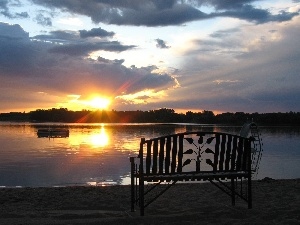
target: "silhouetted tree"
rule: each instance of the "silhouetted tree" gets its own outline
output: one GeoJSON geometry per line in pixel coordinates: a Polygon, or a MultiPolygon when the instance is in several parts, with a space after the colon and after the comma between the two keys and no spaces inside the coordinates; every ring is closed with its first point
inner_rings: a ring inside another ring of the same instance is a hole
{"type": "Polygon", "coordinates": [[[175,113],[174,109],[162,108],[157,110],[141,111],[130,111],[102,110],[92,111],[88,110],[76,111],[70,111],[66,108],[39,109],[29,112],[30,113],[20,112],[0,113],[0,121],[21,121],[44,122],[62,122],[85,123],[98,123],[103,122],[108,123],[112,122],[117,123],[140,123],[144,122],[161,123],[196,123],[205,124],[209,123],[224,124],[238,124],[240,125],[247,121],[252,120],[260,124],[271,125],[300,125],[300,112],[272,113],[264,113],[260,114],[256,112],[251,114],[242,112],[238,112],[234,113],[228,112],[216,115],[212,111],[204,110],[201,112],[193,112],[189,111],[184,114],[175,113]]]}

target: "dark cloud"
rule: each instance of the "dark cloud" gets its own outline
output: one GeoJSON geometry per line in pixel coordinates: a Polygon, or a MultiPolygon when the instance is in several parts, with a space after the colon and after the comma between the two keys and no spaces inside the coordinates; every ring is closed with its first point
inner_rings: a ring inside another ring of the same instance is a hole
{"type": "Polygon", "coordinates": [[[257,0],[229,0],[231,1],[225,0],[198,0],[200,1],[196,1],[201,4],[200,5],[204,4],[209,6],[213,6],[216,10],[220,10],[237,9],[243,7],[244,5],[248,5],[257,0]]]}
{"type": "Polygon", "coordinates": [[[105,37],[113,37],[115,33],[113,32],[109,32],[99,27],[100,28],[94,28],[88,31],[86,30],[79,30],[80,36],[81,38],[96,37],[104,38],[105,37]]]}
{"type": "MultiPolygon", "coordinates": [[[[146,67],[142,67],[140,68],[146,71],[150,72],[154,70],[158,69],[158,67],[154,65],[151,65],[146,67]]],[[[135,66],[134,68],[136,68],[135,66]]]]}
{"type": "Polygon", "coordinates": [[[63,54],[71,56],[83,56],[87,55],[92,52],[95,51],[101,50],[113,52],[120,52],[135,48],[137,46],[131,45],[123,45],[118,42],[119,41],[106,42],[102,41],[104,42],[92,42],[94,43],[88,42],[72,44],[57,45],[50,49],[49,52],[63,54]]]}
{"type": "Polygon", "coordinates": [[[117,60],[119,59],[110,60],[99,56],[97,59],[99,61],[97,62],[106,63],[120,64],[124,63],[125,60],[123,59],[117,60]]]}
{"type": "Polygon", "coordinates": [[[46,17],[41,13],[39,13],[35,18],[35,19],[37,22],[39,24],[43,26],[52,26],[52,21],[50,17],[46,17]]]}
{"type": "Polygon", "coordinates": [[[37,35],[33,37],[32,38],[32,39],[44,41],[56,42],[63,43],[73,41],[78,41],[79,37],[77,32],[73,31],[65,30],[59,30],[55,31],[52,31],[48,33],[50,34],[41,35],[37,35]]]}
{"type": "MultiPolygon", "coordinates": [[[[138,92],[147,89],[152,89],[157,91],[166,89],[172,87],[176,85],[176,81],[173,77],[168,74],[161,74],[153,72],[149,67],[141,68],[133,67],[129,69],[120,64],[104,63],[99,63],[94,65],[94,69],[100,74],[106,74],[106,79],[98,79],[99,85],[104,87],[119,86],[119,88],[110,90],[116,90],[113,92],[120,94],[129,94],[138,92]]],[[[155,66],[151,68],[156,68],[155,66]]]]}
{"type": "Polygon", "coordinates": [[[271,14],[268,10],[254,8],[253,6],[249,5],[243,5],[243,6],[237,9],[220,12],[215,13],[216,16],[232,17],[235,18],[242,19],[253,22],[260,23],[264,23],[274,21],[281,22],[290,20],[295,16],[299,15],[299,13],[291,13],[283,11],[282,10],[280,14],[275,15],[271,14]]]}
{"type": "Polygon", "coordinates": [[[21,26],[17,24],[11,25],[10,25],[6,23],[1,23],[0,21],[0,28],[1,32],[0,33],[0,37],[4,37],[8,39],[28,39],[29,37],[29,33],[25,32],[21,27],[21,26]]]}
{"type": "Polygon", "coordinates": [[[0,14],[1,14],[6,17],[12,19],[25,18],[29,18],[29,14],[26,12],[14,13],[14,14],[10,12],[9,7],[11,5],[20,6],[20,2],[15,2],[15,4],[10,2],[9,0],[0,0],[0,14]]]}
{"type": "Polygon", "coordinates": [[[208,16],[204,13],[193,7],[187,4],[177,4],[176,0],[160,1],[145,0],[139,1],[135,0],[129,1],[109,1],[105,0],[101,1],[90,1],[88,2],[76,0],[70,2],[65,0],[56,1],[42,0],[31,0],[35,3],[49,7],[54,7],[63,9],[71,12],[89,16],[96,23],[102,22],[108,24],[146,26],[155,26],[176,25],[195,20],[207,18],[208,16]]]}
{"type": "Polygon", "coordinates": [[[82,40],[79,35],[86,37],[90,36],[91,37],[95,37],[95,35],[100,36],[100,32],[102,36],[109,36],[115,34],[112,32],[108,32],[100,28],[101,29],[93,29],[90,31],[84,31],[82,30],[78,32],[65,30],[53,31],[48,34],[42,35],[38,35],[31,38],[34,40],[46,41],[54,43],[60,43],[53,46],[48,52],[72,56],[85,56],[94,51],[102,50],[112,52],[120,52],[132,49],[137,46],[131,45],[124,45],[117,41],[100,41],[86,40],[82,40]]]}
{"type": "Polygon", "coordinates": [[[255,0],[235,0],[231,1],[217,0],[190,0],[183,1],[169,0],[165,1],[161,0],[147,0],[109,1],[105,0],[91,1],[86,2],[86,1],[75,0],[71,1],[67,0],[32,0],[34,3],[48,7],[54,7],[69,11],[71,12],[88,16],[96,23],[100,23],[123,25],[148,26],[158,26],[179,25],[187,22],[212,18],[215,17],[232,17],[258,23],[263,23],[271,21],[284,21],[292,19],[295,16],[300,14],[298,13],[291,13],[283,11],[277,15],[271,14],[268,9],[255,8],[252,4],[255,0]],[[216,11],[210,14],[206,14],[198,9],[203,5],[214,7],[216,11]]]}
{"type": "Polygon", "coordinates": [[[28,13],[26,12],[22,12],[20,13],[16,13],[15,16],[17,18],[29,18],[30,17],[28,13]]]}
{"type": "Polygon", "coordinates": [[[0,3],[0,9],[8,10],[7,9],[8,0],[1,0],[0,3]]]}
{"type": "Polygon", "coordinates": [[[296,12],[292,13],[286,12],[282,10],[280,13],[280,14],[273,16],[272,17],[273,20],[270,21],[279,21],[277,22],[288,21],[292,19],[292,18],[299,15],[299,12],[296,12]]]}
{"type": "Polygon", "coordinates": [[[0,13],[5,16],[8,17],[12,16],[11,15],[8,8],[8,2],[10,1],[6,0],[1,0],[0,3],[0,11],[1,9],[0,13]]]}
{"type": "Polygon", "coordinates": [[[108,32],[100,28],[94,28],[89,31],[85,30],[79,30],[79,32],[68,30],[62,30],[50,31],[49,34],[39,35],[32,37],[32,39],[55,42],[61,42],[61,43],[73,41],[78,41],[83,42],[79,39],[81,38],[94,37],[113,37],[115,33],[113,32],[108,32]]]}
{"type": "Polygon", "coordinates": [[[220,30],[219,30],[211,34],[210,37],[217,38],[223,38],[231,35],[239,31],[239,29],[237,28],[232,28],[234,29],[220,30]]]}
{"type": "Polygon", "coordinates": [[[164,9],[171,8],[175,5],[176,1],[177,0],[157,0],[153,1],[149,1],[153,4],[154,4],[157,9],[164,9]]]}
{"type": "Polygon", "coordinates": [[[38,46],[35,46],[34,43],[27,41],[29,40],[28,33],[24,32],[21,27],[17,25],[13,25],[3,24],[0,23],[0,34],[1,32],[0,39],[0,60],[1,76],[9,76],[13,74],[17,77],[21,77],[26,76],[31,73],[30,69],[32,68],[36,59],[39,55],[38,46]]]}
{"type": "Polygon", "coordinates": [[[156,46],[157,48],[166,49],[171,47],[169,46],[167,46],[164,40],[160,39],[155,39],[156,43],[157,42],[156,46]]]}

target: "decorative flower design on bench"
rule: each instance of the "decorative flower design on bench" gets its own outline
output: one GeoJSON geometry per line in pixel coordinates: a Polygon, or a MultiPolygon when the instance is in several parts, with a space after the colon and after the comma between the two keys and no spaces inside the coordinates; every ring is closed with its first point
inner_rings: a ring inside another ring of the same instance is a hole
{"type": "MultiPolygon", "coordinates": [[[[183,153],[183,154],[192,155],[196,155],[196,158],[190,158],[185,160],[182,166],[183,167],[189,164],[193,161],[197,162],[196,163],[196,172],[200,172],[200,164],[203,160],[202,156],[204,152],[205,153],[214,155],[215,153],[212,149],[208,147],[213,141],[215,138],[215,136],[208,137],[205,142],[204,140],[204,136],[199,136],[198,140],[196,140],[191,137],[184,138],[187,142],[197,148],[196,149],[195,151],[192,147],[184,152],[183,153]]],[[[214,164],[211,159],[207,158],[205,162],[212,167],[214,167],[214,164]]]]}

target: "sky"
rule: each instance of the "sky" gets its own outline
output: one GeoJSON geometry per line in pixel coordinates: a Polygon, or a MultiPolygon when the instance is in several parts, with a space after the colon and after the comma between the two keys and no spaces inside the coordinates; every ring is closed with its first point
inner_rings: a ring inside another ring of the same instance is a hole
{"type": "Polygon", "coordinates": [[[300,0],[107,0],[0,0],[0,113],[9,112],[27,112],[38,109],[65,108],[72,110],[79,110],[95,108],[95,96],[100,101],[109,100],[108,109],[120,111],[127,110],[153,110],[163,108],[170,108],[180,112],[209,110],[216,113],[231,112],[265,113],[270,112],[300,112],[300,0]]]}

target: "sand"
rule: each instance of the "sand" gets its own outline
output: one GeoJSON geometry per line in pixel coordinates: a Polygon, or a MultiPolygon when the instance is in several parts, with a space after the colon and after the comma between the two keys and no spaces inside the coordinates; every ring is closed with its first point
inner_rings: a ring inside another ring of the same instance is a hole
{"type": "Polygon", "coordinates": [[[300,224],[300,179],[288,180],[267,180],[253,182],[253,209],[247,209],[247,204],[238,198],[235,206],[232,207],[230,197],[209,183],[195,184],[177,184],[171,188],[163,195],[148,207],[146,209],[144,218],[140,216],[138,211],[134,212],[130,212],[130,186],[87,187],[33,188],[0,188],[0,225],[11,224],[101,224],[183,224],[285,224],[287,225],[300,224]]]}

